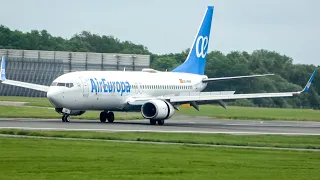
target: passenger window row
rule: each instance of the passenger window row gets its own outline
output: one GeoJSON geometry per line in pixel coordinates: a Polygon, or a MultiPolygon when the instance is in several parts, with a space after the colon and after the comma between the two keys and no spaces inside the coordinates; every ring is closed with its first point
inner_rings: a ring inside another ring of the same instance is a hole
{"type": "Polygon", "coordinates": [[[54,82],[50,85],[53,86],[62,86],[70,88],[74,86],[73,83],[64,83],[54,82]]]}
{"type": "MultiPolygon", "coordinates": [[[[185,86],[183,85],[140,85],[140,88],[143,89],[164,89],[162,90],[169,89],[192,89],[192,86],[190,85],[185,86]]],[[[134,89],[138,89],[138,85],[132,85],[133,90],[134,89]]]]}

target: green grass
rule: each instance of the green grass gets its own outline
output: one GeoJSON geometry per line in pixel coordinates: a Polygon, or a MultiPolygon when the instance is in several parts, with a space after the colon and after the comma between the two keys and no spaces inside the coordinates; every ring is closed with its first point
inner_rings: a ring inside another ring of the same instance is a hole
{"type": "MultiPolygon", "coordinates": [[[[56,119],[60,119],[62,115],[58,114],[54,109],[44,108],[34,108],[26,107],[4,106],[0,106],[0,118],[41,118],[56,119]]],[[[131,113],[119,112],[115,112],[115,120],[124,120],[141,119],[142,117],[140,113],[131,113]]],[[[98,120],[99,118],[99,111],[89,111],[84,114],[80,116],[73,116],[72,119],[83,119],[98,120]]]]}
{"type": "Polygon", "coordinates": [[[199,112],[193,108],[181,108],[181,111],[179,113],[186,115],[197,116],[201,115],[206,116],[218,118],[233,119],[244,119],[242,120],[250,119],[273,120],[288,120],[311,121],[320,121],[320,110],[298,109],[272,108],[245,107],[235,107],[231,106],[226,109],[219,106],[208,105],[204,105],[200,107],[200,112],[199,112]]]}
{"type": "MultiPolygon", "coordinates": [[[[247,107],[239,107],[229,106],[227,110],[219,106],[207,105],[201,105],[200,108],[200,112],[196,111],[193,107],[188,108],[182,107],[180,112],[177,112],[177,114],[196,116],[207,116],[215,118],[253,120],[251,119],[270,120],[286,120],[309,121],[320,121],[320,111],[315,110],[303,109],[296,109],[274,108],[269,108],[247,107]]],[[[0,101],[14,101],[27,102],[26,106],[52,107],[49,101],[45,98],[14,97],[8,96],[0,96],[0,101]]],[[[41,112],[41,114],[37,114],[38,110],[29,110],[35,112],[26,113],[25,115],[22,113],[11,115],[9,113],[9,117],[17,116],[22,117],[29,117],[29,113],[33,115],[30,117],[40,117],[45,118],[45,114],[41,112]]],[[[93,119],[97,119],[99,113],[95,112],[88,112],[88,115],[86,112],[84,116],[79,116],[79,119],[87,119],[85,118],[93,119]]],[[[128,113],[135,118],[128,119],[137,119],[142,117],[139,113],[128,113]]],[[[54,118],[61,117],[59,115],[48,114],[48,117],[54,118]]],[[[14,107],[12,111],[16,111],[18,109],[14,107]]],[[[5,116],[0,114],[0,118],[5,116]]],[[[122,119],[122,116],[118,117],[118,118],[122,119]]],[[[2,112],[1,108],[0,112],[2,112]]]]}
{"type": "Polygon", "coordinates": [[[304,179],[312,180],[319,179],[320,173],[319,169],[320,165],[320,153],[316,152],[283,151],[269,150],[232,149],[222,148],[194,147],[183,145],[161,145],[139,144],[64,140],[25,139],[19,138],[0,138],[0,179],[113,179],[179,179],[183,180],[190,179],[221,179],[226,180],[230,179],[263,180],[277,179],[282,180],[306,180],[304,179]]]}
{"type": "Polygon", "coordinates": [[[107,132],[65,131],[53,131],[27,130],[5,129],[0,129],[0,134],[22,135],[52,137],[75,138],[102,139],[109,140],[124,140],[143,141],[166,142],[186,143],[201,144],[229,145],[244,146],[276,147],[295,148],[299,148],[320,149],[320,136],[293,136],[271,135],[241,135],[219,134],[201,134],[179,133],[160,133],[138,132],[107,132]]]}
{"type": "Polygon", "coordinates": [[[12,96],[0,96],[0,101],[5,101],[22,102],[26,102],[25,106],[31,106],[48,107],[53,107],[52,105],[47,98],[36,98],[28,97],[12,96]]]}

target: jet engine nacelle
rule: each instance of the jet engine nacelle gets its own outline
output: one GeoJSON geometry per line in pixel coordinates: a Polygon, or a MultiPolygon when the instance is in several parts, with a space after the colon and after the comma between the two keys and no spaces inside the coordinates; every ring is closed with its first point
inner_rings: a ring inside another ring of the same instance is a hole
{"type": "MultiPolygon", "coordinates": [[[[71,110],[70,115],[74,116],[78,116],[83,114],[87,111],[75,110],[71,110]]],[[[59,113],[60,114],[64,114],[62,112],[62,108],[55,108],[55,111],[59,113]]]]}
{"type": "Polygon", "coordinates": [[[161,100],[149,100],[142,105],[141,110],[142,116],[147,119],[160,120],[168,119],[168,118],[172,117],[175,111],[173,106],[169,103],[167,101],[161,100]]]}

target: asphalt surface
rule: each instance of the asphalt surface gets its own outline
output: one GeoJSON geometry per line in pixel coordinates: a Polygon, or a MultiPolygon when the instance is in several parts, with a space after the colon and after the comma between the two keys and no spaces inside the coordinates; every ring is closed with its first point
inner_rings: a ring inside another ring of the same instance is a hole
{"type": "Polygon", "coordinates": [[[247,120],[224,120],[201,117],[176,116],[171,119],[167,120],[163,126],[155,125],[150,125],[148,120],[132,120],[124,121],[120,120],[113,123],[102,123],[97,120],[75,120],[71,119],[71,121],[67,123],[63,123],[58,119],[18,119],[0,118],[0,129],[9,128],[43,130],[56,130],[79,131],[95,131],[118,132],[161,132],[184,133],[216,133],[239,134],[271,134],[294,135],[320,135],[320,122],[275,121],[263,121],[255,120],[257,121],[247,120]]]}

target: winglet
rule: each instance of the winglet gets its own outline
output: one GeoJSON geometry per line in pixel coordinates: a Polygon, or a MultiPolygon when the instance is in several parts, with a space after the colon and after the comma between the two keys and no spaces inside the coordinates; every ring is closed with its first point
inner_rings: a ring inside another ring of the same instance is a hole
{"type": "Polygon", "coordinates": [[[313,80],[316,74],[317,70],[316,68],[313,73],[307,83],[302,91],[299,92],[302,93],[303,93],[308,91],[313,80]]]}
{"type": "Polygon", "coordinates": [[[5,60],[5,56],[2,56],[1,63],[1,72],[0,81],[2,81],[6,80],[5,68],[6,66],[5,60]]]}

